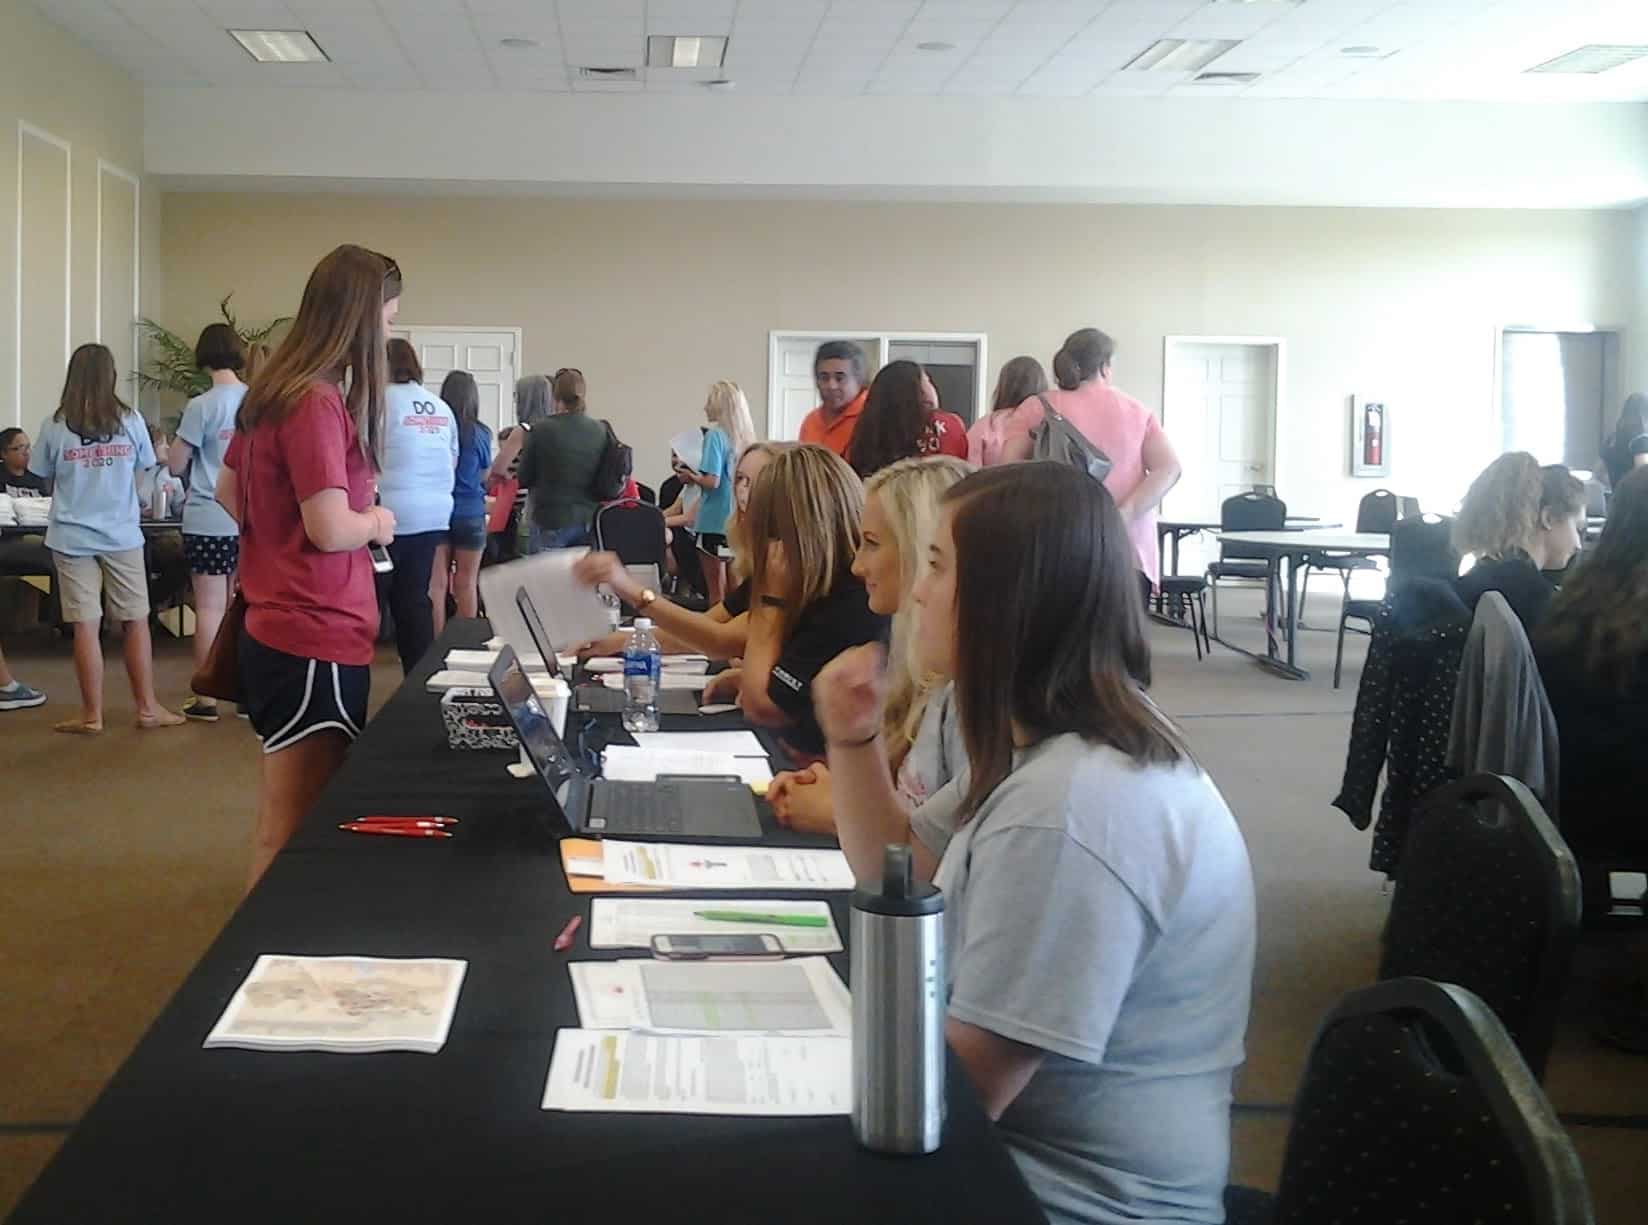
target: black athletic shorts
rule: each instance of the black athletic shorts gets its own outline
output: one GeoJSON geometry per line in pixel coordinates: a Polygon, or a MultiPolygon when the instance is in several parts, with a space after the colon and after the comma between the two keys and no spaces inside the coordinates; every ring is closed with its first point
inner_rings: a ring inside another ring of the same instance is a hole
{"type": "Polygon", "coordinates": [[[244,708],[266,754],[278,752],[316,732],[334,729],[352,740],[358,736],[366,721],[370,682],[370,667],[302,658],[270,648],[243,631],[240,640],[240,664],[244,694],[244,708]]]}

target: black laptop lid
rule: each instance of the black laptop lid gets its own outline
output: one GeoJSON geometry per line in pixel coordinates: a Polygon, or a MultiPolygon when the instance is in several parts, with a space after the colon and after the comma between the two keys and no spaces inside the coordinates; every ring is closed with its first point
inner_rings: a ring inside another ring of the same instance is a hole
{"type": "Polygon", "coordinates": [[[517,733],[522,748],[555,798],[565,819],[569,783],[583,774],[557,731],[513,649],[505,645],[489,671],[489,681],[517,733]]]}
{"type": "Polygon", "coordinates": [[[535,604],[524,586],[518,588],[515,597],[515,602],[534,645],[545,664],[550,676],[560,676],[558,657],[551,645],[549,636],[544,627],[535,604]]]}

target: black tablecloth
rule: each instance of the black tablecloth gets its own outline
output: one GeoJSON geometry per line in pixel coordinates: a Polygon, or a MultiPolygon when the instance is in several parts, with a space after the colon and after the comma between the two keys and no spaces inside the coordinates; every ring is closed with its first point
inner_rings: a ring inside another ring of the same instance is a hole
{"type": "MultiPolygon", "coordinates": [[[[428,660],[376,717],[304,826],[235,915],[11,1217],[15,1225],[122,1221],[238,1225],[337,1222],[702,1222],[724,1224],[1027,1221],[1044,1219],[952,1056],[949,1071],[949,1120],[942,1150],[926,1158],[884,1158],[856,1147],[848,1119],[732,1118],[544,1112],[539,1108],[556,1029],[579,1024],[566,966],[569,957],[636,956],[588,950],[588,901],[567,891],[539,782],[508,777],[509,754],[448,751],[435,702],[421,684],[448,648],[481,644],[481,622],[450,625],[428,660]],[[202,1049],[201,1043],[259,954],[450,956],[470,963],[448,1040],[440,1054],[337,1055],[202,1049]],[[461,833],[451,841],[361,837],[334,828],[353,815],[416,812],[456,815],[461,833]],[[586,918],[572,954],[555,954],[551,942],[573,913],[586,918]]],[[[843,933],[847,931],[845,896],[828,895],[843,933]]],[[[708,720],[665,720],[664,727],[705,726],[708,720]]]]}

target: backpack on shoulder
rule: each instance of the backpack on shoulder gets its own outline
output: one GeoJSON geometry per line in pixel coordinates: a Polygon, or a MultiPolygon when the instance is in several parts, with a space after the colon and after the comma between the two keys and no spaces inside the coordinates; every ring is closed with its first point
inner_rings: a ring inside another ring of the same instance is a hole
{"type": "Polygon", "coordinates": [[[1045,395],[1038,395],[1044,414],[1044,420],[1030,431],[1031,459],[1051,461],[1071,465],[1102,483],[1112,468],[1112,461],[1101,449],[1095,446],[1066,418],[1057,412],[1045,395]]]}
{"type": "Polygon", "coordinates": [[[606,444],[592,481],[592,492],[598,501],[612,501],[622,496],[633,471],[633,453],[631,448],[619,440],[609,421],[603,421],[607,437],[606,444]]]}

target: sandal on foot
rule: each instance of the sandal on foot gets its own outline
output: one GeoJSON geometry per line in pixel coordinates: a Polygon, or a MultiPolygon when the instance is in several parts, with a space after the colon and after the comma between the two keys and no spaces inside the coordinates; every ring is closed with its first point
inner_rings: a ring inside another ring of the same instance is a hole
{"type": "Polygon", "coordinates": [[[73,735],[99,735],[104,731],[101,724],[89,723],[79,719],[72,719],[55,723],[52,729],[56,732],[73,735]]]}

